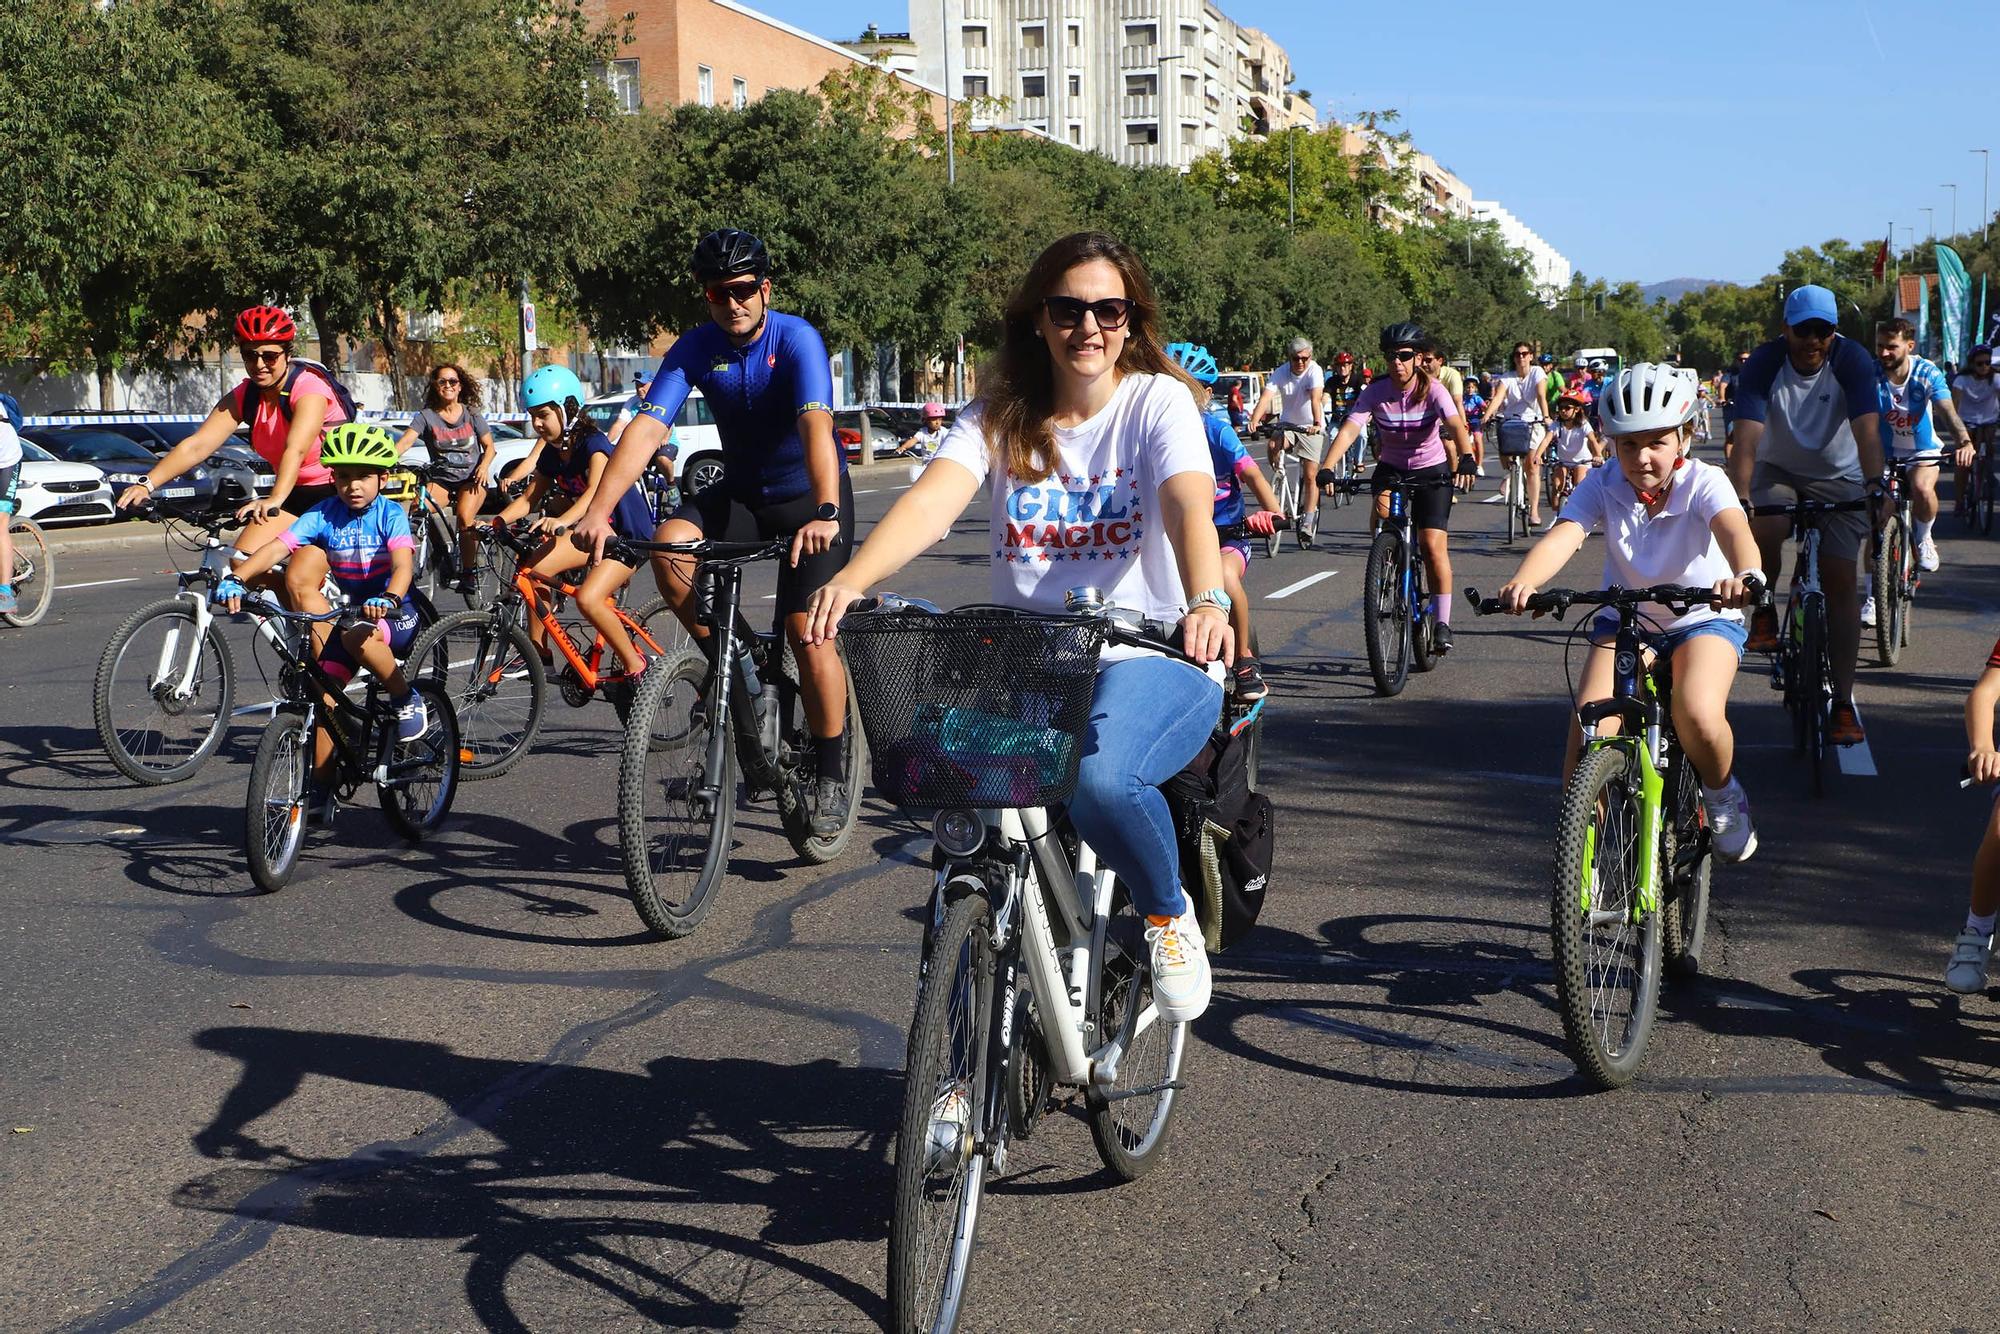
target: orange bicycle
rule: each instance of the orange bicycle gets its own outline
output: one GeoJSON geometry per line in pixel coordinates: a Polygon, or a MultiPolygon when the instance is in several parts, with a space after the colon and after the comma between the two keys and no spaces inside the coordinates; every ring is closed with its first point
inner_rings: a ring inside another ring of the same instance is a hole
{"type": "MultiPolygon", "coordinates": [[[[524,522],[510,527],[494,524],[489,533],[518,563],[511,583],[487,610],[462,612],[437,621],[414,640],[405,661],[419,665],[422,678],[437,681],[451,699],[460,721],[461,773],[467,781],[497,776],[514,767],[538,735],[551,674],[567,704],[580,709],[601,693],[610,700],[623,723],[631,700],[625,678],[603,638],[578,618],[565,622],[577,585],[540,574],[527,565],[541,538],[524,522]],[[539,623],[550,646],[564,660],[559,668],[534,645],[527,626],[539,623]]],[[[664,598],[655,598],[635,612],[613,605],[620,622],[648,659],[670,659],[692,644],[664,598]]],[[[570,572],[579,580],[585,570],[570,572]]]]}

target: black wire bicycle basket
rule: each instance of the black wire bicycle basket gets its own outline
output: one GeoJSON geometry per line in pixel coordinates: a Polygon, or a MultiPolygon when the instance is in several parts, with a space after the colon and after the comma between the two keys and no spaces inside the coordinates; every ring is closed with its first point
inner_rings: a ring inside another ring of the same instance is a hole
{"type": "Polygon", "coordinates": [[[950,807],[1019,808],[1061,803],[1074,791],[1106,625],[1097,619],[983,607],[942,614],[900,610],[857,614],[846,619],[839,631],[870,750],[873,784],[884,798],[905,809],[932,810],[950,807]]]}

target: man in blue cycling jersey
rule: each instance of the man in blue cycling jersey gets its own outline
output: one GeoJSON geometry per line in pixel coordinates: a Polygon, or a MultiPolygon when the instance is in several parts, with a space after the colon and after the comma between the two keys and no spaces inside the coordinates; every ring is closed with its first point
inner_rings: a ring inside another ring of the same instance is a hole
{"type": "MultiPolygon", "coordinates": [[[[1936,485],[1938,466],[1942,459],[1941,429],[1934,423],[1941,419],[1956,445],[1958,467],[1970,467],[1973,457],[1973,438],[1957,413],[1945,374],[1929,359],[1916,355],[1915,327],[1906,319],[1894,318],[1877,324],[1876,353],[1880,368],[1878,398],[1882,446],[1894,462],[1915,464],[1907,473],[1919,569],[1935,572],[1941,560],[1931,532],[1938,512],[1936,485]]],[[[1863,622],[1872,625],[1872,597],[1864,601],[1863,622]]]]}
{"type": "MultiPolygon", "coordinates": [[[[669,349],[617,446],[590,511],[576,527],[575,540],[599,553],[612,534],[608,499],[624,494],[642,473],[692,389],[700,389],[714,418],[722,449],[724,479],[682,504],[655,532],[657,542],[748,541],[793,535],[778,577],[777,606],[800,667],[802,700],[818,758],[812,834],[825,838],[840,832],[848,805],[845,672],[833,642],[808,645],[803,639],[808,601],[844,564],[853,533],[851,482],[833,433],[830,363],[820,334],[805,320],[770,309],[770,264],[763,242],[746,232],[724,228],[700,238],[691,265],[708,303],[711,321],[683,334],[669,349]]],[[[692,614],[692,559],[656,556],[654,573],[662,593],[697,640],[709,638],[692,614]]]]}

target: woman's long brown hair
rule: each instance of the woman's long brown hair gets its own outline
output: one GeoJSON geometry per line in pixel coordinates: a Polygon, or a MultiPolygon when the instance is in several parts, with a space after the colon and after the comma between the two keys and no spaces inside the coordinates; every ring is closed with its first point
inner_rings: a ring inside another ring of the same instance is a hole
{"type": "Polygon", "coordinates": [[[478,412],[480,401],[480,384],[461,365],[454,363],[442,363],[433,367],[426,393],[426,407],[434,411],[440,409],[443,404],[436,383],[438,373],[448,370],[453,371],[459,376],[460,403],[469,412],[478,412]]]}
{"type": "Polygon", "coordinates": [[[1117,369],[1120,374],[1145,373],[1174,376],[1193,390],[1196,383],[1166,355],[1159,332],[1160,313],[1157,297],[1146,270],[1136,253],[1113,237],[1099,232],[1078,232],[1059,239],[1041,252],[1005,305],[1003,343],[982,374],[982,425],[993,464],[1006,470],[1015,480],[1040,482],[1053,471],[1056,449],[1051,419],[1054,409],[1053,359],[1038,329],[1043,302],[1063,275],[1079,264],[1101,260],[1119,269],[1131,307],[1117,369]]]}

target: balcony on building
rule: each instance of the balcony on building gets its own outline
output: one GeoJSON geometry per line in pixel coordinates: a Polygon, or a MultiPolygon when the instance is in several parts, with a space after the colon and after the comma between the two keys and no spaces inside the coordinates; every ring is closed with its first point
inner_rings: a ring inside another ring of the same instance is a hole
{"type": "Polygon", "coordinates": [[[1157,66],[1159,49],[1156,43],[1144,45],[1125,45],[1120,48],[1120,63],[1122,68],[1152,68],[1157,66]]]}
{"type": "Polygon", "coordinates": [[[1045,47],[1035,46],[1024,46],[1016,49],[1015,60],[1017,69],[1024,71],[1041,70],[1048,68],[1048,52],[1045,47]]]}
{"type": "Polygon", "coordinates": [[[1154,94],[1125,95],[1121,100],[1120,113],[1124,118],[1149,118],[1158,115],[1159,97],[1154,94]]]}
{"type": "Polygon", "coordinates": [[[963,47],[959,65],[959,69],[985,71],[991,69],[990,48],[981,45],[963,47]]]}
{"type": "Polygon", "coordinates": [[[1039,123],[1039,127],[1045,130],[1049,114],[1049,99],[1045,96],[1030,97],[1024,96],[1019,99],[1016,111],[1018,118],[1025,122],[1039,123]]]}

